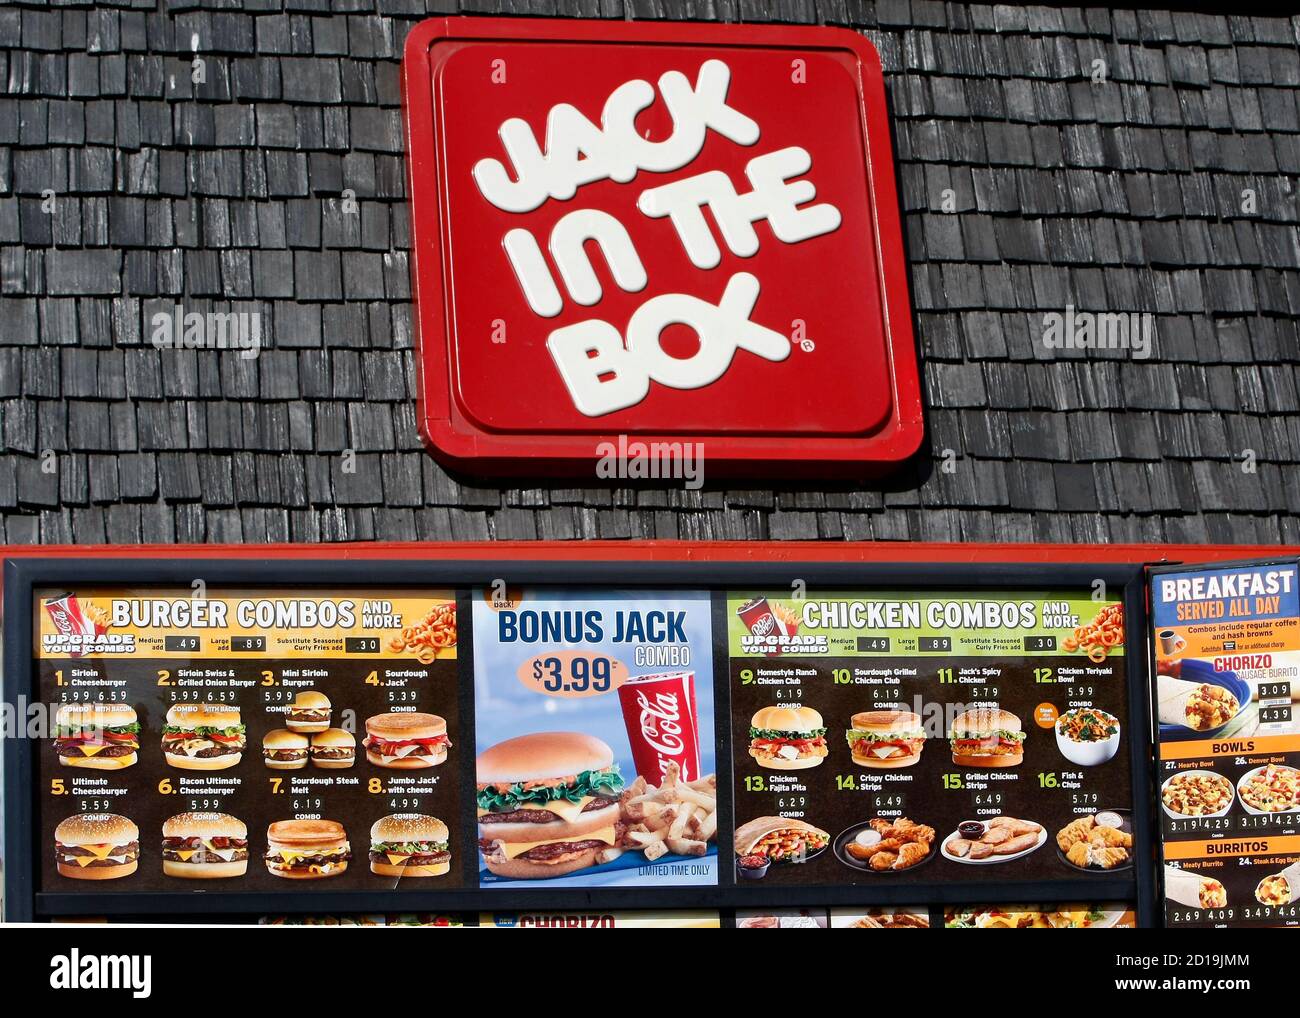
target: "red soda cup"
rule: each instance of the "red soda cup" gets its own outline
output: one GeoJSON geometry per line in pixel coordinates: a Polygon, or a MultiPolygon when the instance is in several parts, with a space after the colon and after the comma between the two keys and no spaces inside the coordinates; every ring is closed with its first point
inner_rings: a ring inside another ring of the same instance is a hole
{"type": "Polygon", "coordinates": [[[693,671],[643,676],[631,679],[617,688],[637,773],[651,785],[661,785],[670,763],[676,762],[680,769],[680,781],[692,781],[701,777],[699,731],[693,671]]]}

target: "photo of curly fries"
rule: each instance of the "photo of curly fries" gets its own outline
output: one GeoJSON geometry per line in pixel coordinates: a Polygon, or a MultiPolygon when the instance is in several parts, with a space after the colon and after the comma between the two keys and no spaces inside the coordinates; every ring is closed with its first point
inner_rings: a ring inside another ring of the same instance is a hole
{"type": "Polygon", "coordinates": [[[389,640],[389,650],[395,653],[411,651],[421,664],[430,664],[443,652],[456,646],[457,636],[456,606],[454,602],[445,602],[433,606],[415,625],[404,628],[400,633],[389,640]]]}
{"type": "Polygon", "coordinates": [[[1123,605],[1117,603],[1103,607],[1089,624],[1074,628],[1072,635],[1064,639],[1062,646],[1066,652],[1084,651],[1091,662],[1102,663],[1112,649],[1124,646],[1123,605]]]}

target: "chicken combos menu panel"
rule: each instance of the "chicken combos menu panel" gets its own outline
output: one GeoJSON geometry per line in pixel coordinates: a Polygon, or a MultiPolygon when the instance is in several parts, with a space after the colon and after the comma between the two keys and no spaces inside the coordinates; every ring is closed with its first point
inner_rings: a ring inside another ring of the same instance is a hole
{"type": "Polygon", "coordinates": [[[742,591],[726,595],[735,787],[735,873],[740,886],[801,885],[1047,880],[1131,871],[1134,857],[1122,604],[1074,591],[937,593],[933,592],[785,593],[742,591]]]}
{"type": "Polygon", "coordinates": [[[1165,919],[1169,926],[1300,926],[1300,731],[1296,703],[1300,696],[1300,570],[1294,561],[1154,572],[1151,578],[1152,638],[1156,665],[1152,686],[1158,763],[1165,919]]]}
{"type": "Polygon", "coordinates": [[[286,891],[310,882],[311,891],[464,886],[469,863],[454,852],[460,796],[454,768],[460,752],[456,602],[452,592],[429,590],[208,590],[198,581],[194,588],[37,590],[33,607],[37,683],[50,717],[38,758],[39,887],[45,892],[286,891]]]}

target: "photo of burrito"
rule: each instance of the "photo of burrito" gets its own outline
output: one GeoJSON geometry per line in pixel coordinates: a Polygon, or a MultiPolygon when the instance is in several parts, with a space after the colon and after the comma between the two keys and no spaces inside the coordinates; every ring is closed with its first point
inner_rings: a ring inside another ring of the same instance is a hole
{"type": "Polygon", "coordinates": [[[1226,891],[1222,883],[1216,879],[1167,865],[1164,868],[1165,899],[1191,908],[1204,909],[1215,909],[1227,907],[1226,891]]]}
{"type": "Polygon", "coordinates": [[[1206,733],[1224,726],[1240,712],[1241,706],[1236,696],[1226,687],[1208,682],[1197,683],[1166,675],[1157,675],[1157,713],[1160,724],[1180,726],[1198,733],[1206,733]]]}

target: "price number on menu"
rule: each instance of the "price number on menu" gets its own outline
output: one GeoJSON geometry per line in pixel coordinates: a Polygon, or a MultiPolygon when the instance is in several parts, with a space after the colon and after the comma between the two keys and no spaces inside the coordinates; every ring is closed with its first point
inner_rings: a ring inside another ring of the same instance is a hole
{"type": "Polygon", "coordinates": [[[267,644],[265,635],[252,635],[248,636],[231,636],[230,647],[231,652],[265,652],[267,644]]]}
{"type": "Polygon", "coordinates": [[[1226,817],[1209,818],[1203,817],[1188,818],[1175,820],[1169,819],[1167,828],[1170,833],[1179,834],[1202,832],[1226,831],[1232,827],[1232,821],[1226,817]]]}
{"type": "Polygon", "coordinates": [[[1094,806],[1098,804],[1100,800],[1100,793],[1092,792],[1076,792],[1071,794],[1070,800],[1072,805],[1079,806],[1094,806]]]}
{"type": "Polygon", "coordinates": [[[856,640],[856,648],[859,653],[889,653],[891,649],[891,638],[878,636],[874,637],[859,636],[856,640]]]}
{"type": "Polygon", "coordinates": [[[1023,643],[1025,652],[1042,652],[1055,651],[1057,648],[1057,641],[1055,635],[1033,635],[1024,637],[1023,643]]]}
{"type": "Polygon", "coordinates": [[[421,805],[420,797],[410,796],[391,797],[388,802],[388,808],[396,812],[413,812],[418,811],[421,805]]]}
{"type": "Polygon", "coordinates": [[[1245,815],[1238,818],[1238,825],[1241,830],[1291,829],[1296,826],[1297,815],[1293,813],[1271,813],[1273,814],[1245,815]]]}
{"type": "Polygon", "coordinates": [[[377,654],[380,650],[380,638],[375,636],[367,636],[365,637],[345,637],[344,644],[344,652],[348,654],[377,654]]]}
{"type": "Polygon", "coordinates": [[[873,701],[878,702],[895,703],[900,701],[902,696],[901,687],[897,685],[891,684],[872,688],[871,693],[873,701]]]}
{"type": "Polygon", "coordinates": [[[164,639],[164,651],[169,652],[198,652],[201,648],[201,638],[196,635],[167,635],[164,639]]]}
{"type": "Polygon", "coordinates": [[[624,683],[628,676],[627,666],[621,661],[601,654],[576,651],[558,651],[525,660],[517,672],[520,682],[535,692],[557,697],[590,697],[608,693],[624,683]]]}
{"type": "Polygon", "coordinates": [[[951,637],[944,636],[942,637],[918,637],[918,651],[923,653],[928,652],[951,652],[952,648],[952,642],[951,637]]]}
{"type": "Polygon", "coordinates": [[[1290,699],[1291,683],[1286,681],[1278,682],[1263,682],[1258,685],[1259,700],[1276,699],[1290,699]]]}
{"type": "Polygon", "coordinates": [[[886,794],[872,797],[872,804],[874,809],[878,811],[897,810],[902,810],[904,803],[904,797],[899,794],[886,794]]]}
{"type": "Polygon", "coordinates": [[[234,703],[237,698],[234,690],[211,691],[183,689],[181,690],[170,690],[167,695],[169,702],[182,704],[187,703],[195,704],[202,703],[218,704],[223,703],[234,703]]]}
{"type": "Polygon", "coordinates": [[[114,803],[112,799],[108,798],[90,798],[80,800],[78,805],[79,811],[87,813],[98,813],[110,811],[114,803]]]}
{"type": "MultiPolygon", "coordinates": [[[[123,690],[113,690],[109,692],[85,690],[76,690],[60,693],[59,703],[71,704],[106,703],[123,702],[127,699],[127,692],[123,690]]],[[[62,676],[62,672],[57,672],[57,676],[62,676]]]]}
{"type": "Polygon", "coordinates": [[[972,795],[972,801],[975,806],[1000,806],[1004,800],[1003,794],[998,792],[977,792],[972,795]]]}
{"type": "Polygon", "coordinates": [[[319,816],[319,812],[323,807],[323,798],[310,796],[294,798],[292,802],[292,808],[298,818],[315,818],[319,816]]]}
{"type": "Polygon", "coordinates": [[[1292,709],[1289,705],[1285,706],[1278,705],[1259,708],[1259,719],[1261,723],[1289,723],[1292,717],[1292,709]]]}
{"type": "Polygon", "coordinates": [[[783,815],[787,815],[792,812],[797,811],[803,811],[806,807],[808,799],[804,796],[781,796],[776,799],[776,809],[783,815]]]}
{"type": "Polygon", "coordinates": [[[187,809],[191,811],[217,811],[221,809],[223,805],[222,799],[212,797],[204,798],[190,798],[188,801],[187,809]]]}

